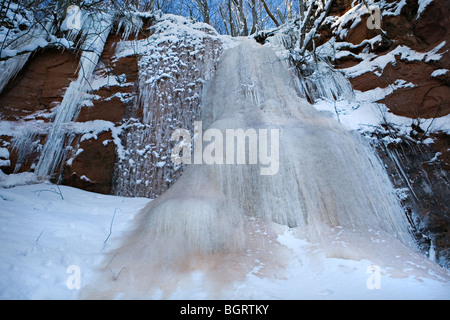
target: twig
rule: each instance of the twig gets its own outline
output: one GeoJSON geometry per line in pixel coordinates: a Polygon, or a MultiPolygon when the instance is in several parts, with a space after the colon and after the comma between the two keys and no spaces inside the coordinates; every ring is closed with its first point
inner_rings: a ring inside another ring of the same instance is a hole
{"type": "Polygon", "coordinates": [[[61,197],[62,200],[64,200],[64,198],[61,190],[59,186],[57,185],[55,186],[58,188],[59,192],[52,188],[53,189],[47,190],[36,190],[35,193],[37,193],[39,197],[42,192],[51,192],[57,194],[61,197]]]}
{"type": "Polygon", "coordinates": [[[112,228],[114,221],[117,210],[117,209],[116,207],[110,224],[110,229],[109,234],[104,242],[105,245],[106,243],[109,239],[112,233],[112,228]]]}
{"type": "Polygon", "coordinates": [[[59,185],[56,184],[56,188],[57,187],[59,192],[58,193],[61,197],[62,200],[64,200],[64,198],[61,190],[59,186],[59,185]]]}
{"type": "Polygon", "coordinates": [[[124,271],[126,268],[127,267],[123,267],[116,276],[116,273],[115,275],[111,268],[109,268],[110,272],[111,272],[113,281],[116,281],[119,277],[123,270],[124,271]]]}
{"type": "Polygon", "coordinates": [[[341,123],[340,116],[339,117],[339,112],[336,105],[336,100],[334,100],[334,109],[337,116],[337,119],[339,123],[341,123]]]}
{"type": "Polygon", "coordinates": [[[39,235],[35,240],[35,242],[38,242],[43,233],[44,233],[45,229],[46,228],[44,228],[39,235]]]}

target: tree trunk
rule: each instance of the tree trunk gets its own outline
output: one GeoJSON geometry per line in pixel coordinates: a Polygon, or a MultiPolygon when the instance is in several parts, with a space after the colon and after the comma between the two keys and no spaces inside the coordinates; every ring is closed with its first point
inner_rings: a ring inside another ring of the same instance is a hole
{"type": "Polygon", "coordinates": [[[263,5],[265,10],[269,16],[278,28],[279,26],[280,28],[280,24],[274,15],[271,11],[267,4],[265,0],[261,0],[261,1],[263,5]]]}
{"type": "Polygon", "coordinates": [[[228,8],[229,20],[230,26],[230,30],[231,36],[235,37],[237,35],[236,30],[233,19],[232,8],[232,0],[228,0],[228,4],[227,2],[228,8]]]}
{"type": "Polygon", "coordinates": [[[251,0],[251,4],[252,18],[252,28],[250,34],[255,34],[257,31],[258,24],[259,22],[259,18],[257,8],[257,0],[251,0]]]}
{"type": "Polygon", "coordinates": [[[303,21],[305,13],[304,10],[305,9],[304,6],[304,1],[302,0],[298,0],[299,10],[300,16],[302,21],[303,21]]]}

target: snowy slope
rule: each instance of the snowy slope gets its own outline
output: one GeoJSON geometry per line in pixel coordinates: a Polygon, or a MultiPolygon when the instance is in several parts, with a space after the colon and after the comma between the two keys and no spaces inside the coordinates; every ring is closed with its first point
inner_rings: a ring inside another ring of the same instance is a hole
{"type": "MultiPolygon", "coordinates": [[[[0,190],[0,299],[78,299],[79,290],[70,290],[66,284],[72,274],[68,268],[73,265],[79,266],[82,288],[88,283],[103,254],[114,246],[140,208],[149,203],[148,199],[133,199],[100,195],[60,186],[62,198],[57,187],[49,184],[37,184],[0,190]],[[112,233],[109,239],[110,230],[112,224],[112,233]]],[[[299,230],[278,226],[278,242],[289,250],[290,258],[283,273],[274,274],[270,277],[262,277],[256,269],[246,275],[243,280],[234,282],[219,298],[231,299],[450,299],[450,275],[429,261],[414,253],[396,259],[404,261],[404,274],[398,278],[390,275],[393,269],[387,266],[381,268],[379,289],[370,290],[367,286],[376,285],[371,261],[328,257],[323,250],[299,238],[296,234],[299,230]]],[[[174,299],[207,299],[211,297],[201,271],[187,275],[189,287],[181,288],[167,298],[174,299]]],[[[373,242],[379,242],[380,248],[384,245],[381,236],[373,242]]],[[[341,242],[346,243],[343,236],[341,242]]]]}
{"type": "Polygon", "coordinates": [[[80,267],[82,287],[88,282],[92,271],[102,258],[102,253],[113,245],[115,236],[119,235],[130,220],[139,209],[150,201],[146,199],[130,199],[100,195],[62,186],[58,187],[50,184],[34,184],[10,189],[0,188],[0,299],[76,299],[78,292],[74,290],[69,290],[66,283],[71,274],[65,273],[71,265],[80,267]]]}

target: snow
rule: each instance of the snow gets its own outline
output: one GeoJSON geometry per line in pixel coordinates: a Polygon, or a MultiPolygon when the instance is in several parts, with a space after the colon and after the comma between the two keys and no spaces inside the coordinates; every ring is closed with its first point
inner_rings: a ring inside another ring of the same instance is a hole
{"type": "Polygon", "coordinates": [[[335,34],[338,37],[342,39],[347,35],[349,29],[353,28],[361,22],[361,18],[363,15],[368,13],[367,7],[362,4],[358,4],[346,12],[343,16],[336,20],[332,27],[333,28],[337,27],[335,34]],[[351,28],[343,27],[348,25],[351,21],[352,23],[351,28]]]}
{"type": "Polygon", "coordinates": [[[9,150],[6,148],[0,148],[0,158],[4,158],[8,159],[10,155],[9,150]]]}
{"type": "Polygon", "coordinates": [[[4,59],[14,57],[21,54],[33,52],[39,48],[44,48],[51,44],[58,44],[70,49],[73,43],[63,38],[57,38],[54,36],[52,36],[52,42],[48,42],[47,40],[42,37],[35,39],[26,45],[18,49],[13,50],[11,49],[3,49],[0,54],[0,58],[4,59]]]}
{"type": "Polygon", "coordinates": [[[384,55],[378,56],[372,53],[362,53],[354,56],[361,59],[360,63],[354,66],[342,70],[346,75],[347,77],[352,78],[357,77],[365,73],[377,70],[377,74],[379,77],[384,69],[389,63],[395,65],[396,61],[396,56],[403,60],[410,61],[421,61],[423,60],[427,62],[440,60],[444,53],[438,53],[446,43],[445,40],[430,51],[422,53],[403,45],[398,46],[393,50],[384,55]]]}
{"type": "Polygon", "coordinates": [[[431,75],[433,77],[438,77],[442,75],[446,75],[449,71],[448,69],[437,69],[439,70],[435,70],[431,75]]]}
{"type": "Polygon", "coordinates": [[[408,88],[414,87],[414,84],[401,79],[397,79],[394,83],[385,88],[380,88],[378,87],[374,89],[363,92],[356,90],[356,100],[363,102],[373,102],[381,100],[387,96],[391,94],[396,90],[402,88],[408,88]]]}
{"type": "Polygon", "coordinates": [[[3,167],[10,166],[11,163],[10,160],[8,160],[0,159],[0,167],[3,167]]]}
{"type": "Polygon", "coordinates": [[[92,182],[93,181],[86,176],[84,175],[80,177],[80,181],[81,180],[88,182],[92,182]]]}
{"type": "Polygon", "coordinates": [[[168,162],[162,161],[155,164],[155,166],[159,168],[163,168],[167,163],[168,162]]]}
{"type": "Polygon", "coordinates": [[[417,18],[419,18],[422,13],[423,12],[424,12],[426,8],[429,4],[433,2],[433,0],[419,0],[418,3],[419,1],[419,6],[417,14],[417,18]]]}
{"type": "MultiPolygon", "coordinates": [[[[67,187],[45,183],[0,190],[0,299],[79,299],[79,294],[92,278],[104,254],[116,246],[129,227],[131,222],[139,210],[151,201],[147,199],[114,197],[96,194],[67,187]],[[72,265],[80,269],[81,290],[71,289],[67,286],[71,276],[72,265]]],[[[227,299],[266,299],[270,300],[309,299],[450,299],[450,275],[430,261],[424,261],[414,254],[399,258],[396,251],[391,258],[396,262],[401,261],[405,270],[402,276],[395,275],[390,266],[380,266],[380,289],[369,290],[367,285],[373,275],[369,268],[378,261],[337,257],[327,257],[327,252],[298,237],[298,229],[278,226],[277,246],[285,248],[289,254],[284,270],[279,270],[270,276],[264,276],[259,272],[262,266],[256,267],[247,273],[243,279],[234,281],[221,297],[227,299]],[[421,274],[412,274],[409,270],[422,270],[421,274]]],[[[191,285],[178,288],[168,299],[210,299],[206,275],[199,270],[187,274],[186,282],[191,285]]],[[[373,233],[373,241],[382,251],[385,244],[382,237],[373,233]]],[[[337,227],[336,241],[345,242],[342,231],[337,227]]],[[[158,299],[163,297],[160,292],[152,298],[158,299]]]]}
{"type": "Polygon", "coordinates": [[[31,132],[35,132],[39,134],[42,133],[46,133],[50,125],[42,120],[32,121],[28,122],[24,121],[15,122],[17,121],[8,121],[2,120],[0,123],[0,135],[3,135],[17,137],[23,136],[27,133],[31,132]]]}
{"type": "Polygon", "coordinates": [[[7,175],[3,173],[4,172],[0,170],[0,188],[11,188],[16,186],[32,184],[38,183],[38,179],[37,178],[33,173],[27,172],[16,174],[7,175]]]}
{"type": "Polygon", "coordinates": [[[394,15],[396,16],[401,14],[402,7],[403,8],[406,4],[406,0],[400,0],[393,9],[393,12],[392,10],[387,12],[388,13],[383,13],[383,15],[394,15]]]}
{"type": "MultiPolygon", "coordinates": [[[[415,119],[395,115],[390,112],[386,105],[376,102],[392,92],[392,86],[385,88],[378,88],[365,92],[355,90],[355,99],[351,100],[341,99],[337,100],[323,99],[318,100],[313,106],[318,110],[325,112],[345,126],[349,130],[358,131],[363,134],[368,133],[372,133],[375,129],[379,129],[381,124],[387,123],[396,128],[398,134],[404,136],[409,134],[412,130],[411,125],[415,119]]],[[[433,119],[418,119],[423,127],[429,129],[429,132],[443,131],[450,134],[450,115],[433,119]]]]}
{"type": "Polygon", "coordinates": [[[6,148],[0,148],[0,167],[10,166],[10,162],[11,163],[9,159],[10,155],[9,150],[6,148]]]}
{"type": "Polygon", "coordinates": [[[438,160],[438,159],[442,154],[441,152],[437,152],[434,157],[430,160],[429,159],[428,163],[432,163],[438,160]]]}
{"type": "MultiPolygon", "coordinates": [[[[70,274],[66,273],[69,266],[76,265],[81,269],[81,284],[86,285],[103,252],[114,246],[114,236],[119,236],[138,210],[150,201],[146,199],[130,199],[100,195],[62,186],[57,186],[46,183],[42,184],[29,185],[0,190],[0,299],[77,299],[78,290],[69,290],[66,283],[70,274]],[[104,243],[109,235],[113,216],[112,235],[111,239],[104,243]]],[[[27,182],[25,175],[16,176],[17,181],[27,182]]]]}

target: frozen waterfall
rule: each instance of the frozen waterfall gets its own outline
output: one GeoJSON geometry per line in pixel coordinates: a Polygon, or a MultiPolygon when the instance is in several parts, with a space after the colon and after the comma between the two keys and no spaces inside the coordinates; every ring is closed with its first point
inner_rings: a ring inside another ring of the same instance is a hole
{"type": "MultiPolygon", "coordinates": [[[[274,270],[282,269],[286,254],[277,240],[277,226],[287,226],[296,230],[300,237],[325,248],[332,247],[337,238],[334,230],[344,231],[352,246],[340,251],[328,252],[329,256],[363,259],[369,248],[364,247],[369,234],[382,234],[396,243],[414,248],[414,243],[405,217],[382,165],[369,146],[356,134],[346,131],[334,120],[320,113],[296,93],[295,85],[284,62],[279,59],[271,49],[259,45],[252,40],[242,39],[240,45],[227,51],[223,55],[214,78],[205,85],[202,109],[203,130],[214,128],[225,134],[228,129],[279,129],[279,171],[273,175],[260,175],[261,164],[190,164],[181,178],[166,192],[143,209],[134,222],[134,228],[125,237],[123,243],[106,257],[100,277],[84,293],[90,297],[150,297],[157,292],[168,294],[181,284],[177,282],[187,271],[208,270],[215,274],[212,282],[222,286],[243,277],[258,264],[261,269],[260,274],[273,276],[274,270]]],[[[224,161],[216,161],[226,163],[226,150],[222,150],[224,161]]]]}

